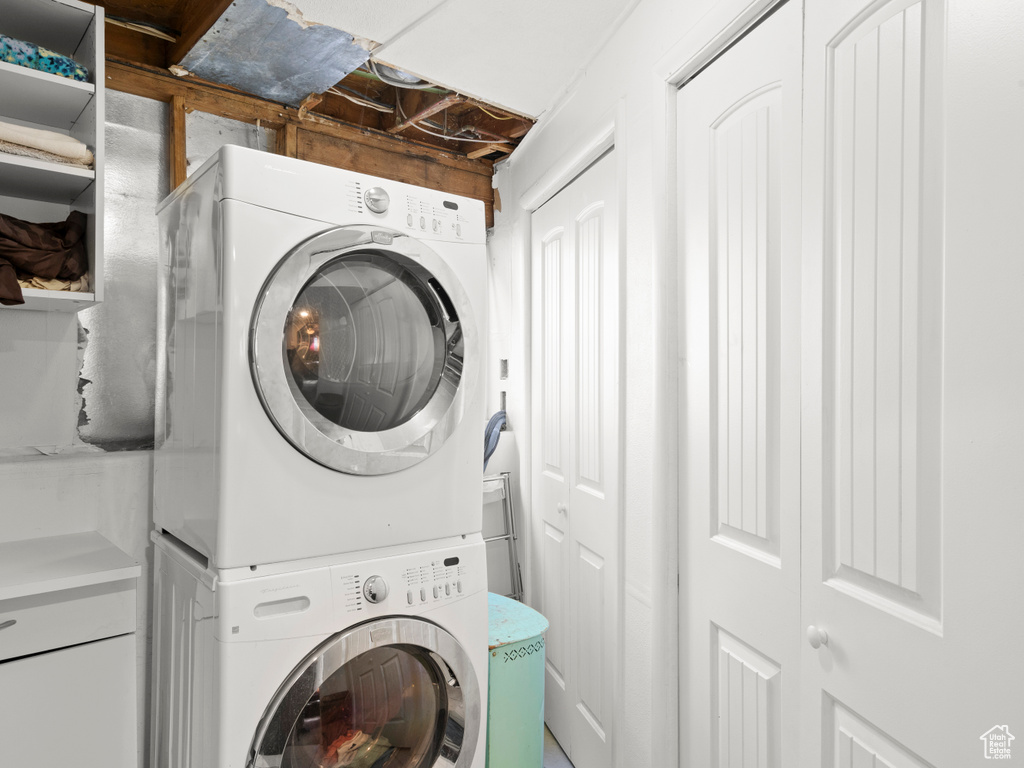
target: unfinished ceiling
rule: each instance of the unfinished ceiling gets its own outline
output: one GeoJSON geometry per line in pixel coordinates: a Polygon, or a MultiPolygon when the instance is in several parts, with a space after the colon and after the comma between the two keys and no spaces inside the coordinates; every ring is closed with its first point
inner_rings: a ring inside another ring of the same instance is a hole
{"type": "Polygon", "coordinates": [[[637,0],[517,0],[513,3],[482,0],[236,0],[98,0],[113,23],[139,22],[134,31],[108,25],[107,56],[140,64],[182,71],[281,103],[305,108],[331,118],[489,162],[508,155],[532,126],[534,118],[550,108],[637,0]],[[423,78],[419,88],[396,88],[403,78],[423,78]],[[374,61],[394,66],[398,72],[371,66],[374,61]]]}
{"type": "Polygon", "coordinates": [[[535,119],[552,105],[634,4],[633,0],[401,0],[294,0],[294,4],[306,21],[328,25],[381,44],[372,50],[375,58],[462,93],[535,119]]]}

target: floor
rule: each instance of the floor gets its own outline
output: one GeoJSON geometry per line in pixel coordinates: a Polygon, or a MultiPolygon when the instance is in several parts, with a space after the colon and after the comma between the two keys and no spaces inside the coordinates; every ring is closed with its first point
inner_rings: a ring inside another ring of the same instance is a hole
{"type": "Polygon", "coordinates": [[[543,768],[573,768],[572,764],[561,749],[551,733],[545,725],[544,744],[543,768]]]}

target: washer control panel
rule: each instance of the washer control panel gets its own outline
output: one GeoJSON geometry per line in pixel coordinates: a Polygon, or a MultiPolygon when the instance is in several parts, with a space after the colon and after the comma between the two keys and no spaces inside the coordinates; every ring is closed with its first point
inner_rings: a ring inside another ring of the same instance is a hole
{"type": "Polygon", "coordinates": [[[486,547],[478,535],[468,543],[454,542],[447,546],[384,557],[365,559],[358,554],[345,555],[343,561],[307,569],[279,569],[263,575],[263,567],[236,569],[218,580],[208,615],[215,619],[215,637],[221,642],[245,642],[333,633],[343,626],[380,616],[426,614],[432,610],[487,591],[486,547]]]}
{"type": "Polygon", "coordinates": [[[331,574],[336,610],[343,614],[380,614],[424,611],[478,592],[486,590],[486,571],[485,548],[479,543],[463,545],[365,562],[333,566],[331,574]]]}
{"type": "Polygon", "coordinates": [[[437,558],[428,563],[410,567],[404,570],[403,579],[406,590],[405,601],[407,606],[423,605],[457,598],[466,592],[467,584],[470,575],[468,567],[458,555],[445,558],[437,558]]]}

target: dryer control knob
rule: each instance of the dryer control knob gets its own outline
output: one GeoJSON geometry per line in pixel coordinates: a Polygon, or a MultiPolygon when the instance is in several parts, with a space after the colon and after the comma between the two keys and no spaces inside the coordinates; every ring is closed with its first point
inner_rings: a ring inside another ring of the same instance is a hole
{"type": "Polygon", "coordinates": [[[381,576],[374,575],[370,577],[364,582],[363,589],[363,593],[367,601],[371,603],[376,604],[383,602],[387,597],[389,592],[387,584],[381,576]]]}
{"type": "Polygon", "coordinates": [[[370,211],[380,214],[384,213],[388,210],[390,199],[388,193],[382,187],[375,187],[366,191],[364,195],[364,200],[367,207],[370,211]]]}

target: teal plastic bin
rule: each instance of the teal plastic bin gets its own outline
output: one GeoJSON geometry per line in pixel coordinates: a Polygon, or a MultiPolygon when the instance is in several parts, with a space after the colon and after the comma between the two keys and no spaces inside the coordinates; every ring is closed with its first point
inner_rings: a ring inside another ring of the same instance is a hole
{"type": "Polygon", "coordinates": [[[489,593],[489,668],[486,767],[491,768],[542,768],[544,733],[544,684],[545,670],[544,633],[550,626],[546,618],[528,606],[503,596],[489,593]]]}

